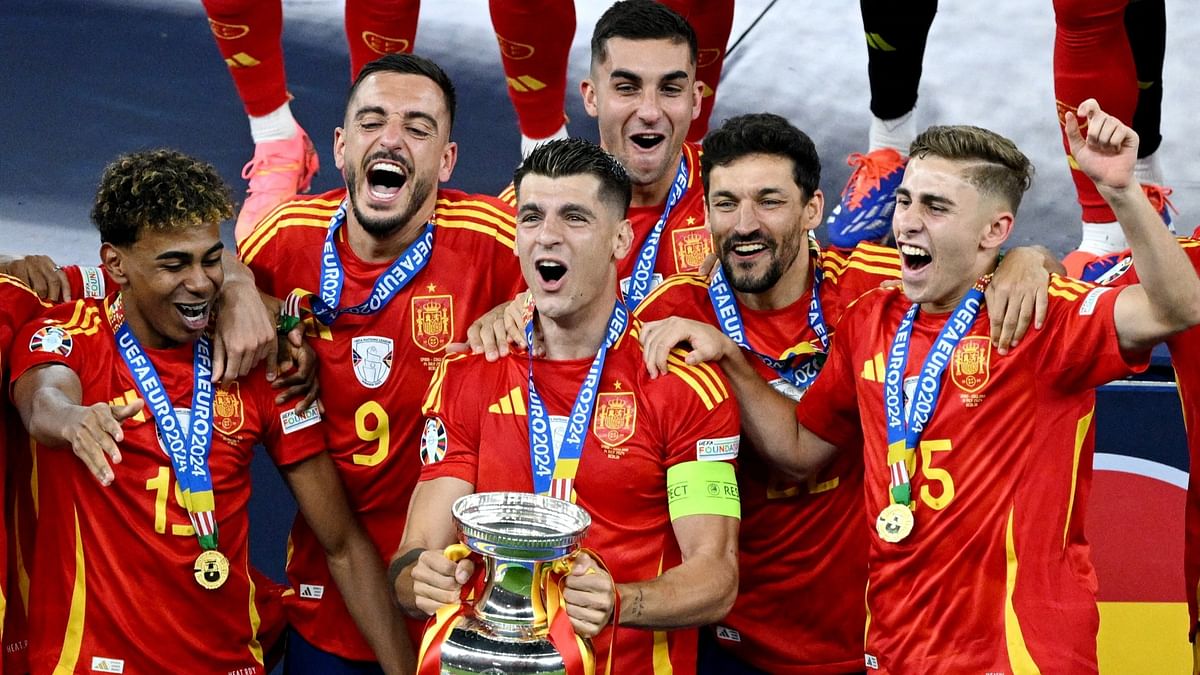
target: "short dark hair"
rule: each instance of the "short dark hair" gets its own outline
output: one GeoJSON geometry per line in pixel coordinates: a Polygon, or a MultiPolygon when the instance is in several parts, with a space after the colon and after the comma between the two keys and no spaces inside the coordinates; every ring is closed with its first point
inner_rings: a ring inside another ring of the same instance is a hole
{"type": "Polygon", "coordinates": [[[202,225],[218,224],[233,216],[232,202],[229,189],[212,165],[174,150],[158,149],[122,155],[105,167],[95,198],[91,218],[100,233],[102,242],[118,246],[127,246],[136,242],[143,230],[164,231],[181,230],[202,225]]]}
{"type": "Polygon", "coordinates": [[[368,76],[378,73],[412,74],[426,77],[435,83],[442,91],[446,107],[449,113],[451,130],[453,129],[456,113],[456,93],[453,83],[443,69],[431,60],[411,53],[392,53],[365,64],[359,72],[352,84],[347,96],[347,106],[353,98],[361,82],[368,76]]]}
{"type": "Polygon", "coordinates": [[[932,126],[917,136],[909,148],[909,157],[918,158],[932,156],[966,163],[965,171],[968,181],[980,191],[1001,197],[1006,200],[1015,215],[1023,195],[1031,187],[1034,173],[1034,166],[1012,141],[990,130],[968,125],[932,126]]]}
{"type": "Polygon", "coordinates": [[[692,26],[680,15],[656,0],[620,0],[605,11],[596,24],[591,40],[591,56],[593,65],[607,60],[607,41],[612,38],[621,38],[633,40],[649,40],[664,39],[676,43],[685,43],[688,47],[692,65],[696,64],[698,57],[698,41],[692,26]]]}
{"type": "Polygon", "coordinates": [[[600,181],[599,196],[602,201],[614,207],[622,218],[627,211],[632,197],[632,184],[626,170],[614,157],[592,142],[577,137],[551,141],[538,146],[515,170],[513,181],[518,200],[523,179],[531,174],[554,178],[581,175],[595,176],[600,181]]]}
{"type": "Polygon", "coordinates": [[[820,186],[821,164],[814,144],[810,137],[781,116],[769,113],[757,113],[737,116],[728,119],[717,129],[710,131],[703,140],[703,152],[701,156],[701,175],[706,194],[709,186],[709,174],[713,167],[725,166],[749,155],[758,154],[784,157],[793,161],[793,180],[800,187],[805,200],[811,198],[820,186]]]}

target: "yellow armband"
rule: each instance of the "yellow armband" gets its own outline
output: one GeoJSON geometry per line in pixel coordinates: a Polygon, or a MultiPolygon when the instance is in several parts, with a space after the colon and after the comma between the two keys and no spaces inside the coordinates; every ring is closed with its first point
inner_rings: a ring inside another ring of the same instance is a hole
{"type": "Polygon", "coordinates": [[[726,516],[740,519],[740,495],[733,465],[725,462],[691,461],[669,467],[667,471],[667,486],[669,513],[672,521],[685,516],[700,514],[726,516]]]}

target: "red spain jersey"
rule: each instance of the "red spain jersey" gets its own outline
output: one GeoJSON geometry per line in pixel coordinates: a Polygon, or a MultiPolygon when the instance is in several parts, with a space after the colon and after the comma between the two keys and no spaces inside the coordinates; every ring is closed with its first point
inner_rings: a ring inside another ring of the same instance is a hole
{"type": "MultiPolygon", "coordinates": [[[[828,363],[797,409],[798,421],[824,440],[847,449],[863,443],[866,517],[862,523],[870,533],[866,660],[868,667],[891,673],[1096,673],[1096,579],[1083,529],[1092,472],[1094,387],[1146,367],[1149,354],[1126,354],[1118,346],[1112,311],[1119,292],[1052,275],[1045,327],[1032,331],[1005,357],[992,350],[986,306],[948,360],[936,409],[908,469],[912,477],[915,529],[899,544],[885,543],[875,535],[875,518],[891,501],[883,383],[891,342],[910,303],[899,290],[875,291],[861,298],[844,316],[828,363]]],[[[920,313],[914,325],[904,382],[905,400],[909,398],[927,353],[950,315],[920,313]]]]}
{"type": "MultiPolygon", "coordinates": [[[[0,522],[0,555],[5,562],[0,568],[0,624],[3,628],[3,667],[0,672],[24,672],[27,643],[25,621],[25,600],[28,594],[28,578],[22,558],[21,542],[27,533],[18,528],[18,510],[27,503],[28,499],[18,499],[18,495],[29,493],[18,482],[21,476],[28,477],[28,471],[22,468],[28,466],[28,437],[14,406],[10,405],[7,386],[0,389],[0,486],[5,486],[7,518],[0,522]],[[10,587],[10,580],[16,583],[10,587]]],[[[43,303],[33,291],[16,278],[0,274],[0,374],[7,385],[9,370],[8,356],[17,334],[26,325],[49,309],[50,305],[43,303]]]]}
{"type": "MultiPolygon", "coordinates": [[[[325,448],[319,418],[298,421],[289,404],[277,405],[262,367],[228,388],[214,390],[211,459],[220,550],[229,560],[229,578],[219,589],[207,590],[195,582],[193,568],[201,549],[180,497],[176,478],[149,411],[144,410],[123,424],[122,462],[114,467],[115,482],[103,488],[70,449],[35,446],[34,506],[37,518],[29,597],[29,659],[32,673],[153,672],[215,672],[251,675],[264,672],[254,585],[250,578],[247,542],[247,505],[251,491],[250,466],[255,444],[263,443],[279,466],[303,461],[325,448]]],[[[122,404],[141,397],[106,319],[108,302],[88,299],[60,306],[22,332],[13,355],[13,377],[42,364],[63,364],[81,378],[83,406],[102,402],[122,404]]],[[[181,422],[189,417],[193,385],[192,344],[166,349],[143,349],[157,370],[181,422]]]]}
{"type": "MultiPolygon", "coordinates": [[[[596,405],[574,483],[577,504],[589,512],[593,522],[582,545],[600,553],[617,583],[649,580],[682,562],[668,512],[666,471],[669,466],[702,458],[731,462],[737,455],[739,413],[721,373],[707,365],[687,366],[677,354],[671,357],[670,375],[651,380],[644,367],[636,322],[608,352],[596,397],[596,405]]],[[[429,421],[421,455],[430,462],[422,470],[421,481],[448,476],[471,482],[476,491],[533,491],[527,416],[528,356],[515,354],[491,364],[481,357],[449,357],[435,376],[423,406],[429,421]]],[[[657,631],[622,628],[617,633],[612,673],[693,673],[696,666],[697,630],[657,631]]],[[[572,405],[592,362],[592,358],[563,361],[534,360],[534,375],[558,448],[572,405]]],[[[608,630],[593,640],[598,664],[607,662],[608,630]]]]}
{"type": "MultiPolygon", "coordinates": [[[[1200,328],[1193,328],[1176,335],[1167,340],[1181,400],[1189,452],[1189,464],[1193,469],[1200,466],[1200,405],[1195,404],[1200,397],[1200,328]]],[[[1200,487],[1193,478],[1189,483],[1185,505],[1185,528],[1184,569],[1190,618],[1189,637],[1194,642],[1200,615],[1198,600],[1200,596],[1200,487]]],[[[1113,286],[1123,286],[1141,283],[1131,254],[1127,251],[1117,256],[1118,262],[1104,275],[1097,279],[1098,283],[1113,286]]],[[[1200,271],[1200,240],[1193,237],[1179,237],[1180,244],[1196,269],[1200,271]]]]}
{"type": "MultiPolygon", "coordinates": [[[[382,310],[370,316],[342,315],[329,327],[308,319],[309,342],[317,353],[330,451],[344,483],[352,509],[386,562],[397,548],[404,528],[409,498],[420,469],[418,450],[422,425],[419,401],[449,342],[463,341],[469,324],[502,302],[508,301],[524,286],[513,247],[514,228],[511,208],[493,198],[440,189],[438,194],[433,247],[428,263],[382,310]]],[[[347,193],[342,189],[288,203],[274,211],[240,246],[240,253],[264,292],[283,298],[295,289],[318,291],[322,248],[332,216],[347,193]]],[[[374,653],[359,632],[328,570],[324,551],[302,517],[298,516],[291,533],[287,572],[293,593],[287,597],[289,621],[311,644],[347,659],[375,661],[374,653]]],[[[343,307],[363,302],[388,264],[368,264],[359,259],[345,241],[343,227],[336,245],[344,268],[343,307]]],[[[409,628],[418,636],[422,626],[414,621],[409,628]]]]}
{"type": "MultiPolygon", "coordinates": [[[[745,662],[771,673],[790,674],[851,671],[861,667],[865,610],[862,600],[866,584],[868,535],[862,528],[862,454],[844,451],[805,485],[790,481],[753,451],[742,453],[739,463],[739,484],[743,507],[739,544],[739,590],[733,610],[715,628],[718,643],[745,662]]],[[[824,270],[820,298],[827,326],[833,334],[847,306],[859,296],[900,275],[897,250],[865,243],[852,250],[827,250],[812,258],[824,270]]],[[[804,345],[823,352],[823,345],[808,323],[811,289],[789,306],[778,310],[757,310],[739,306],[749,345],[773,357],[804,345]]],[[[634,312],[644,322],[676,316],[720,325],[704,279],[691,274],[669,277],[634,312]]],[[[762,377],[787,396],[797,399],[803,394],[755,356],[746,356],[762,377]]]]}
{"type": "MultiPolygon", "coordinates": [[[[707,255],[713,252],[712,238],[707,226],[700,161],[701,147],[699,143],[685,143],[682,152],[688,168],[688,181],[687,188],[671,213],[661,235],[654,271],[654,285],[661,283],[664,278],[674,274],[698,272],[707,255]]],[[[665,203],[653,206],[630,207],[627,214],[632,226],[634,244],[629,254],[618,262],[618,274],[624,290],[633,272],[639,251],[663,212],[665,203]]],[[[515,207],[517,198],[511,185],[500,194],[500,199],[515,207]]],[[[671,170],[677,170],[677,162],[671,170]]]]}

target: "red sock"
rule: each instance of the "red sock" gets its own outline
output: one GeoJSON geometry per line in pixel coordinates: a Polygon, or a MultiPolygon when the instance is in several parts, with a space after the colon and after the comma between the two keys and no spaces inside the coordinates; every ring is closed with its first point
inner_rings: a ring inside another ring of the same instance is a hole
{"type": "Polygon", "coordinates": [[[248,115],[263,116],[277,109],[289,100],[288,96],[281,40],[282,28],[282,9],[280,1],[258,0],[202,0],[218,48],[230,70],[236,89],[248,115]]]}
{"type": "MultiPolygon", "coordinates": [[[[1124,25],[1124,12],[1129,0],[1054,0],[1056,20],[1056,35],[1054,51],[1054,81],[1060,124],[1064,113],[1073,110],[1086,98],[1095,98],[1103,109],[1127,124],[1131,123],[1138,95],[1136,70],[1124,25]]],[[[1071,168],[1084,222],[1112,222],[1116,218],[1089,178],[1077,169],[1071,168]]],[[[1070,156],[1064,130],[1063,142],[1072,166],[1075,162],[1070,156]]]]}
{"type": "Polygon", "coordinates": [[[697,36],[699,51],[696,78],[705,84],[700,116],[690,125],[687,141],[699,142],[707,132],[725,55],[732,26],[734,7],[734,0],[662,0],[662,2],[688,20],[697,36]]]}
{"type": "Polygon", "coordinates": [[[420,7],[420,0],[345,0],[345,27],[350,56],[352,81],[365,64],[389,53],[409,53],[413,51],[420,7]]]}
{"type": "Polygon", "coordinates": [[[550,137],[565,124],[565,99],[568,57],[576,25],[574,0],[489,0],[489,6],[494,30],[498,40],[509,96],[515,108],[521,133],[528,138],[538,139],[550,137]]]}

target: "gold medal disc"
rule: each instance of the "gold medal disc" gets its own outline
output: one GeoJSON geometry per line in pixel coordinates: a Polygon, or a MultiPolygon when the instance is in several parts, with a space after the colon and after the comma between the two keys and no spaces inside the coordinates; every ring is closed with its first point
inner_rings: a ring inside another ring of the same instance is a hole
{"type": "Polygon", "coordinates": [[[194,564],[194,577],[197,583],[202,587],[209,590],[219,589],[226,581],[229,575],[229,561],[223,554],[216,550],[206,550],[199,555],[194,564]]]}
{"type": "Polygon", "coordinates": [[[906,505],[893,503],[883,509],[876,520],[876,529],[879,537],[884,541],[890,543],[896,543],[904,539],[912,532],[915,522],[912,510],[906,505]]]}

